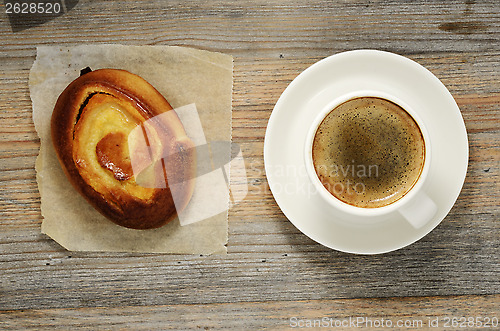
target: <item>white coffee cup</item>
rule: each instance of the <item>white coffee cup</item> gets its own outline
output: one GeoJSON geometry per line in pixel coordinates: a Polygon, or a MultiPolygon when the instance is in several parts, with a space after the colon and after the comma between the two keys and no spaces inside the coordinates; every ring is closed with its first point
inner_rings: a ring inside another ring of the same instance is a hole
{"type": "Polygon", "coordinates": [[[306,137],[304,154],[306,171],[309,177],[320,196],[323,199],[332,207],[342,211],[346,214],[364,218],[378,217],[397,212],[409,223],[416,229],[420,228],[430,221],[437,211],[437,204],[428,196],[424,190],[430,166],[432,145],[428,132],[416,111],[405,102],[397,97],[380,91],[370,90],[362,90],[340,96],[327,104],[320,112],[313,122],[306,137]],[[422,134],[425,146],[425,153],[424,164],[419,177],[416,182],[408,192],[399,199],[392,203],[384,206],[373,208],[366,208],[354,206],[342,201],[329,192],[324,186],[317,175],[314,165],[312,155],[313,143],[318,127],[326,116],[334,109],[341,104],[349,100],[360,97],[374,97],[388,100],[398,105],[402,108],[412,117],[419,127],[422,134]]]}

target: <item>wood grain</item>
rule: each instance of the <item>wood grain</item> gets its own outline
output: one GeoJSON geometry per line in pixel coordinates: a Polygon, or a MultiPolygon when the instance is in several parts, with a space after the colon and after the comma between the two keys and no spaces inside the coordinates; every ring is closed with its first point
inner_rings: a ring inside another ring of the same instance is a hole
{"type": "Polygon", "coordinates": [[[268,328],[286,329],[292,316],[304,318],[362,316],[412,317],[426,319],[436,316],[498,314],[500,303],[500,194],[499,166],[500,112],[499,56],[500,52],[500,14],[497,1],[273,1],[138,1],[80,1],[74,9],[57,19],[27,30],[12,33],[1,4],[0,37],[0,295],[0,328],[145,328],[268,328]],[[39,45],[75,45],[83,43],[116,43],[140,45],[179,45],[227,53],[234,57],[233,140],[241,146],[246,163],[249,187],[248,197],[230,210],[228,256],[200,256],[67,252],[41,233],[40,199],[33,167],[40,143],[33,126],[27,77],[39,45]],[[262,150],[267,121],[280,94],[297,75],[316,61],[337,52],[361,48],[374,48],[402,54],[422,64],[443,81],[457,101],[466,124],[470,146],[469,168],[461,195],[448,216],[433,232],[415,244],[392,253],[375,256],[360,256],[331,251],[306,238],[284,217],[269,191],[264,171],[262,150]]]}
{"type": "Polygon", "coordinates": [[[455,318],[470,329],[477,329],[466,325],[479,325],[479,320],[484,326],[487,320],[492,330],[495,322],[490,321],[495,314],[500,296],[483,296],[421,297],[361,299],[339,300],[320,300],[277,302],[252,302],[236,304],[223,303],[219,304],[189,305],[105,307],[69,309],[55,309],[21,310],[0,312],[0,318],[4,318],[4,330],[33,329],[47,328],[58,329],[110,328],[117,329],[152,329],[156,328],[180,330],[191,329],[266,329],[285,330],[315,325],[325,329],[330,326],[342,330],[359,328],[393,330],[420,329],[450,329],[453,323],[451,319],[455,318]],[[375,325],[393,325],[384,329],[375,325]],[[348,327],[335,327],[342,324],[348,327]],[[466,322],[460,321],[462,317],[466,322]]]}

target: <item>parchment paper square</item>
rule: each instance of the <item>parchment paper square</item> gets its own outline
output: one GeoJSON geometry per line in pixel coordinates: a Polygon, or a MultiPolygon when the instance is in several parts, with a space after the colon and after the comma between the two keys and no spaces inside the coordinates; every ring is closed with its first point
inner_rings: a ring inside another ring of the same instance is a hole
{"type": "MultiPolygon", "coordinates": [[[[30,72],[29,85],[33,108],[33,118],[41,143],[40,152],[36,163],[37,179],[41,197],[41,209],[43,217],[42,231],[67,249],[73,251],[104,251],[200,254],[226,253],[227,233],[227,210],[200,222],[182,226],[177,219],[158,229],[146,230],[133,230],[116,225],[97,212],[71,185],[64,174],[56,156],[50,136],[50,120],[53,108],[59,95],[69,83],[79,76],[80,70],[88,66],[93,70],[104,68],[124,69],[142,77],[154,86],[168,101],[175,108],[195,103],[207,141],[231,141],[231,110],[233,61],[231,56],[217,53],[182,47],[164,46],[86,45],[72,47],[41,46],[37,48],[37,57],[30,72]]],[[[227,159],[231,159],[229,148],[227,159]]],[[[183,122],[184,127],[190,125],[183,122]]]]}

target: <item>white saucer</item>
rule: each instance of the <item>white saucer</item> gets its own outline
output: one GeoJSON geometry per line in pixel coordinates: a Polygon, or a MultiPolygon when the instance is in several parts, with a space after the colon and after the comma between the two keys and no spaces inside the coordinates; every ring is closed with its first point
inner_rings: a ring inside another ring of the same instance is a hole
{"type": "Polygon", "coordinates": [[[316,63],[297,76],[285,90],[276,104],[268,122],[264,146],[264,160],[268,183],[276,201],[287,218],[302,232],[312,239],[330,248],[345,252],[363,254],[375,254],[389,252],[406,246],[420,239],[430,232],[445,218],[457,199],[465,179],[468,162],[468,143],[465,125],[457,104],[447,89],[431,72],[412,60],[392,53],[373,50],[356,50],[333,55],[316,63]],[[412,228],[397,212],[381,218],[363,219],[349,215],[335,209],[322,200],[315,190],[305,171],[304,154],[304,144],[308,130],[319,111],[332,99],[357,90],[376,90],[396,96],[407,103],[418,113],[428,130],[432,146],[430,171],[424,188],[427,194],[438,206],[437,214],[427,223],[419,229],[412,228]]]}

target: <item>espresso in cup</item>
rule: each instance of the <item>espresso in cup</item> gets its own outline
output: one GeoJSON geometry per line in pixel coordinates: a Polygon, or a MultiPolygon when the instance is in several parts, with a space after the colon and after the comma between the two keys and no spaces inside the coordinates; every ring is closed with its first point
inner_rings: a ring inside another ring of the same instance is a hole
{"type": "Polygon", "coordinates": [[[421,130],[411,115],[398,105],[386,99],[375,97],[359,97],[347,101],[334,108],[322,121],[316,130],[312,147],[312,158],[315,171],[323,186],[336,198],[350,205],[365,208],[376,208],[388,205],[402,198],[416,183],[423,169],[425,158],[425,143],[421,130]]]}

